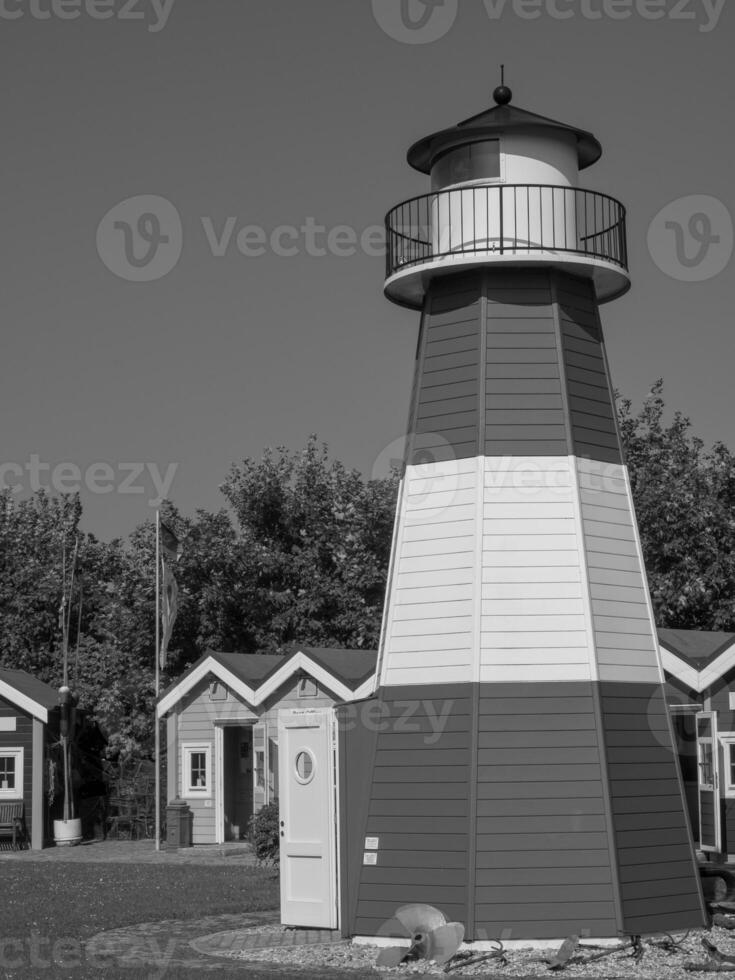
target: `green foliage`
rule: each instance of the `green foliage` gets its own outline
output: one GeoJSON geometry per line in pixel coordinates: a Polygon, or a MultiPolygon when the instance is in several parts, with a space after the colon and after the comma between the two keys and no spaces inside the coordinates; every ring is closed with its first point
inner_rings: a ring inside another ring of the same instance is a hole
{"type": "Polygon", "coordinates": [[[664,420],[663,381],[658,381],[637,415],[632,414],[630,400],[621,401],[619,412],[621,434],[625,448],[653,604],[658,626],[688,629],[735,631],[735,456],[719,441],[710,450],[692,434],[690,420],[677,411],[668,425],[664,420]]]}
{"type": "Polygon", "coordinates": [[[251,844],[258,863],[262,865],[275,865],[279,863],[279,843],[280,839],[279,828],[279,810],[278,803],[274,801],[263,806],[256,814],[251,817],[248,827],[248,838],[251,844]]]}
{"type": "Polygon", "coordinates": [[[62,547],[65,543],[70,552],[81,515],[81,505],[77,496],[53,498],[45,492],[39,492],[28,500],[16,501],[10,489],[0,493],[0,624],[2,630],[0,641],[0,665],[28,670],[57,685],[61,677],[59,610],[61,599],[61,577],[62,547]]]}
{"type": "MultiPolygon", "coordinates": [[[[311,438],[303,451],[267,450],[259,460],[247,459],[231,469],[221,488],[229,509],[186,518],[167,502],[162,518],[186,544],[175,571],[179,587],[179,611],[162,680],[163,688],[209,648],[227,651],[274,652],[292,643],[371,649],[378,644],[398,479],[367,481],[328,456],[327,448],[311,438]]],[[[102,542],[79,531],[81,508],[78,496],[51,497],[42,491],[21,502],[7,490],[0,494],[0,665],[25,669],[56,687],[60,685],[62,636],[58,618],[62,592],[62,549],[69,555],[78,536],[79,559],[71,606],[70,680],[80,706],[98,722],[107,738],[109,758],[123,764],[152,754],[154,701],[154,522],[142,523],[125,541],[102,542]]],[[[708,449],[692,434],[689,420],[678,413],[666,424],[663,386],[659,381],[638,414],[623,400],[619,414],[654,605],[660,626],[735,631],[735,458],[721,442],[708,449]]]]}
{"type": "MultiPolygon", "coordinates": [[[[179,587],[179,611],[161,681],[163,688],[209,648],[230,651],[278,651],[291,642],[350,647],[371,647],[377,645],[395,502],[395,480],[365,482],[360,475],[331,460],[313,438],[302,453],[266,452],[261,460],[247,460],[232,469],[222,490],[233,511],[199,512],[185,519],[169,502],[163,506],[162,518],[186,544],[175,571],[179,587]]],[[[77,496],[53,498],[42,491],[20,502],[9,490],[0,494],[0,665],[24,669],[58,688],[62,672],[62,635],[58,616],[62,593],[62,549],[69,555],[79,539],[77,572],[71,602],[70,682],[81,708],[97,721],[107,739],[107,756],[121,763],[151,755],[153,747],[155,603],[154,574],[155,529],[152,520],[142,524],[124,541],[105,543],[79,531],[81,507],[77,496]]]]}
{"type": "Polygon", "coordinates": [[[249,612],[252,649],[276,650],[290,643],[351,648],[374,648],[378,643],[397,487],[396,480],[364,481],[359,473],[329,459],[327,449],[312,437],[303,453],[293,454],[281,449],[266,452],[260,461],[247,460],[230,471],[222,489],[238,520],[241,584],[256,599],[249,612]]]}

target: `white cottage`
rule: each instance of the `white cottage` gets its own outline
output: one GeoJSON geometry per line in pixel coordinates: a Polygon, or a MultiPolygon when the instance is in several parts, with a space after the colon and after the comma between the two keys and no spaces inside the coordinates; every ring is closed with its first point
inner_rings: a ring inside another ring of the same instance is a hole
{"type": "Polygon", "coordinates": [[[209,651],[163,694],[158,705],[158,718],[167,717],[167,800],[184,799],[193,813],[192,840],[194,844],[220,843],[245,837],[249,819],[265,804],[278,797],[278,714],[286,709],[325,708],[364,697],[372,688],[377,652],[301,647],[283,655],[225,653],[209,651]]]}

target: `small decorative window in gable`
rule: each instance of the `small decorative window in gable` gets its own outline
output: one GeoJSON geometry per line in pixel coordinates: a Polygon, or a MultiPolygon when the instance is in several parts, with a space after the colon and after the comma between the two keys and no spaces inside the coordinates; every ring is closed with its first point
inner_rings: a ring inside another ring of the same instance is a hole
{"type": "Polygon", "coordinates": [[[318,696],[318,686],[316,681],[309,677],[303,677],[299,680],[298,687],[298,698],[312,698],[318,696]]]}
{"type": "Polygon", "coordinates": [[[221,681],[214,679],[209,686],[209,697],[211,701],[223,701],[227,699],[228,695],[228,689],[221,681]]]}

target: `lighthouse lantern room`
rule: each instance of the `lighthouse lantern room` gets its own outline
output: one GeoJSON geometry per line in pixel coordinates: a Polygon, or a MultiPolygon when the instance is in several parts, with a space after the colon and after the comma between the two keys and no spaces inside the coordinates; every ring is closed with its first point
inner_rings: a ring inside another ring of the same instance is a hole
{"type": "Polygon", "coordinates": [[[673,739],[664,697],[662,669],[600,323],[599,306],[629,289],[624,206],[607,195],[579,187],[579,172],[598,161],[602,147],[590,133],[513,106],[509,88],[499,87],[493,108],[415,143],[408,162],[432,181],[430,191],[389,211],[386,296],[421,313],[404,471],[400,486],[374,695],[359,712],[339,708],[341,923],[345,935],[383,935],[398,905],[427,902],[464,926],[468,940],[548,940],[574,934],[599,938],[683,929],[704,924],[705,914],[673,739]]]}

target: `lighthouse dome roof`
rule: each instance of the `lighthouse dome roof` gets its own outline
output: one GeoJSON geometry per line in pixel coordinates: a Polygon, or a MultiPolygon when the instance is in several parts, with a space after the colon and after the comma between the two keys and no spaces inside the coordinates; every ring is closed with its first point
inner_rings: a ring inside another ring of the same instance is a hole
{"type": "Polygon", "coordinates": [[[507,100],[507,89],[502,92],[502,102],[453,126],[425,137],[412,145],[407,154],[408,163],[415,169],[428,174],[437,158],[447,150],[478,140],[494,138],[509,132],[527,133],[556,132],[560,134],[571,134],[576,140],[579,168],[581,170],[594,164],[602,156],[602,147],[598,140],[589,132],[509,104],[507,100]]]}

